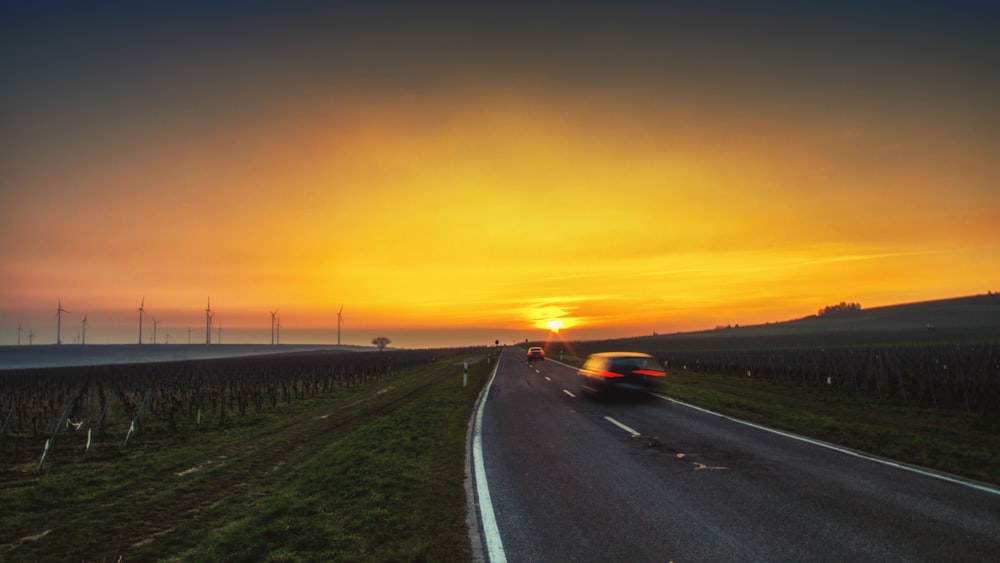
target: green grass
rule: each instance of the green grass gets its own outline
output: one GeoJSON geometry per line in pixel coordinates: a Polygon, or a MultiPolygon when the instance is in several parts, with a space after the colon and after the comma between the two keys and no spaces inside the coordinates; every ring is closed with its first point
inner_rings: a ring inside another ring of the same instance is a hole
{"type": "Polygon", "coordinates": [[[397,408],[326,447],[306,463],[295,468],[296,475],[278,484],[270,497],[260,501],[254,512],[226,526],[208,545],[182,557],[187,561],[426,561],[467,560],[470,555],[464,521],[465,495],[461,482],[464,454],[464,433],[471,405],[452,381],[452,387],[397,408]]]}
{"type": "Polygon", "coordinates": [[[458,357],[386,379],[283,406],[273,412],[219,427],[174,435],[158,432],[141,433],[126,449],[117,441],[103,443],[89,456],[57,457],[38,475],[28,463],[6,465],[0,473],[0,561],[462,561],[472,556],[465,524],[464,453],[467,425],[473,404],[493,364],[482,361],[469,366],[469,387],[462,387],[458,357]]]}
{"type": "Polygon", "coordinates": [[[1000,485],[1000,420],[963,412],[915,407],[879,401],[873,398],[830,391],[816,391],[744,378],[671,371],[663,387],[664,393],[674,398],[738,418],[845,446],[873,454],[1000,485]]]}

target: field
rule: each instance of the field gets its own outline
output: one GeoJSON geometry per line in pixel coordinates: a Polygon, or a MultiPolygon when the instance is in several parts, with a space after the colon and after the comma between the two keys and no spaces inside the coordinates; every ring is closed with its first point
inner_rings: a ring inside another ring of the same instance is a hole
{"type": "MultiPolygon", "coordinates": [[[[109,399],[100,434],[86,452],[85,426],[75,431],[61,423],[54,437],[34,431],[26,420],[0,441],[0,531],[0,561],[330,561],[467,560],[471,555],[466,528],[463,461],[468,415],[491,366],[481,351],[471,359],[463,349],[351,355],[309,354],[270,359],[238,359],[48,371],[48,377],[68,382],[87,374],[96,389],[99,374],[121,376],[128,404],[109,399]],[[218,378],[216,411],[206,398],[198,425],[197,392],[179,391],[194,374],[218,378]],[[227,384],[244,379],[251,368],[262,391],[258,403],[248,384],[242,398],[227,384]],[[45,438],[53,439],[53,449],[39,471],[45,438]],[[470,362],[468,387],[462,387],[462,361],[470,362]],[[150,393],[156,378],[176,381],[150,393]],[[143,421],[125,445],[134,417],[143,421]],[[171,397],[182,397],[180,408],[174,408],[171,397]]],[[[78,415],[97,428],[101,407],[95,390],[92,406],[78,415]]],[[[58,421],[65,407],[60,396],[37,418],[58,421]]]]}
{"type": "Polygon", "coordinates": [[[957,410],[989,417],[1000,411],[1000,295],[991,295],[885,308],[829,318],[815,317],[783,323],[745,327],[727,327],[705,332],[553,345],[549,354],[563,352],[579,356],[611,349],[629,349],[654,354],[673,372],[711,373],[800,387],[804,390],[845,395],[865,396],[901,405],[957,410]]]}

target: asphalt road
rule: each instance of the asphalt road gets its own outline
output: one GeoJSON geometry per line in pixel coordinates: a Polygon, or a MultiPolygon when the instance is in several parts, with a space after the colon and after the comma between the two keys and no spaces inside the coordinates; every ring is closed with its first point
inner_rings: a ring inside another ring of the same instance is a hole
{"type": "Polygon", "coordinates": [[[968,486],[832,450],[654,397],[638,402],[590,400],[576,395],[575,370],[552,361],[525,363],[523,350],[507,347],[482,408],[479,430],[482,471],[476,480],[487,482],[489,502],[479,499],[495,516],[495,537],[489,547],[495,560],[552,562],[565,561],[1000,561],[1000,494],[993,488],[968,486]]]}

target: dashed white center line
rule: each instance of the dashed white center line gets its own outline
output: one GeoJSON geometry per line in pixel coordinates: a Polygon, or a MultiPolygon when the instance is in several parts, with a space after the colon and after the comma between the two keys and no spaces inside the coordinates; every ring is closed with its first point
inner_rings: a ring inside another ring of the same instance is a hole
{"type": "Polygon", "coordinates": [[[573,398],[574,398],[577,396],[568,390],[564,389],[562,391],[569,396],[573,398]]]}
{"type": "Polygon", "coordinates": [[[625,431],[631,434],[634,437],[642,435],[633,429],[624,424],[609,416],[605,416],[604,419],[610,422],[625,431]]]}
{"type": "Polygon", "coordinates": [[[550,377],[546,376],[545,377],[546,380],[551,382],[552,381],[550,377]]]}

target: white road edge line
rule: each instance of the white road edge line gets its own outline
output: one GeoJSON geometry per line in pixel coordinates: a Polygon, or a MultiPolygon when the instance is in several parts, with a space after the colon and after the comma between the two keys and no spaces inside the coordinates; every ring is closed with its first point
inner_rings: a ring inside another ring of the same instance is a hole
{"type": "Polygon", "coordinates": [[[624,424],[609,416],[604,416],[604,419],[610,422],[616,426],[629,433],[634,437],[636,436],[640,436],[641,434],[633,429],[624,424]]]}
{"type": "Polygon", "coordinates": [[[482,436],[481,431],[484,406],[502,358],[497,358],[493,371],[478,401],[475,418],[472,441],[472,459],[474,468],[476,497],[479,508],[483,534],[487,550],[486,559],[492,563],[506,563],[506,557],[495,516],[485,472],[482,447],[482,436]]]}
{"type": "Polygon", "coordinates": [[[953,477],[948,475],[927,470],[845,447],[772,428],[722,414],[703,408],[657,393],[649,393],[657,398],[737,423],[817,446],[825,448],[844,454],[903,470],[976,489],[985,492],[1000,495],[1000,490],[986,485],[953,477]]]}

